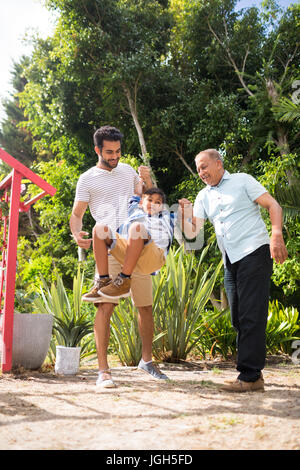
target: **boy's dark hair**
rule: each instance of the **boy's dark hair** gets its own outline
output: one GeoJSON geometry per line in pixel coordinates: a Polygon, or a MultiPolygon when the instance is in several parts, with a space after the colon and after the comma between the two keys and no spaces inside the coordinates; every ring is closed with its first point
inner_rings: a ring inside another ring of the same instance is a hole
{"type": "Polygon", "coordinates": [[[145,195],[149,195],[156,194],[160,195],[162,199],[162,203],[165,204],[166,202],[166,196],[164,192],[159,188],[155,187],[152,187],[148,189],[142,194],[145,195]]]}
{"type": "Polygon", "coordinates": [[[98,129],[94,134],[93,137],[94,145],[101,149],[102,149],[103,145],[103,140],[112,141],[119,141],[121,142],[123,138],[123,134],[116,128],[111,126],[106,125],[108,126],[103,126],[98,129]]]}

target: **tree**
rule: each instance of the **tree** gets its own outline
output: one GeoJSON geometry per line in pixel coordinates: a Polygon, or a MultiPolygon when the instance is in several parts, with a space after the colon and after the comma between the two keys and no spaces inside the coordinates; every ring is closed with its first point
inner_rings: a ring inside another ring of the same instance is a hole
{"type": "Polygon", "coordinates": [[[24,78],[23,71],[24,67],[29,64],[29,57],[23,57],[18,64],[15,62],[13,66],[12,77],[13,95],[11,98],[4,101],[4,111],[6,114],[6,118],[1,122],[0,139],[0,146],[15,158],[27,166],[30,166],[36,157],[36,154],[32,148],[33,141],[30,132],[23,126],[19,127],[19,124],[25,119],[23,110],[21,109],[18,94],[23,91],[26,84],[26,79],[24,78]]]}
{"type": "MultiPolygon", "coordinates": [[[[39,119],[40,128],[52,129],[52,136],[55,132],[76,136],[81,140],[84,132],[90,138],[93,129],[101,123],[112,121],[126,129],[134,123],[144,163],[150,164],[143,127],[143,118],[152,105],[151,100],[155,95],[152,89],[159,72],[162,56],[165,52],[169,34],[170,16],[162,1],[150,0],[142,1],[92,0],[52,0],[47,2],[48,6],[59,11],[60,15],[54,37],[46,42],[37,44],[33,62],[28,72],[29,85],[22,98],[29,116],[36,120],[37,116],[36,102],[31,106],[29,97],[40,92],[39,106],[47,119],[44,123],[39,119]],[[128,112],[132,120],[128,122],[128,112]]],[[[37,128],[35,121],[30,121],[37,128]]]]}

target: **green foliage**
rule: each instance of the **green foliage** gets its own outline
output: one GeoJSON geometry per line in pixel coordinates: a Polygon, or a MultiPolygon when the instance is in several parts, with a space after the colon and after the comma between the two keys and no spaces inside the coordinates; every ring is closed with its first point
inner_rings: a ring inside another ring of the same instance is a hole
{"type": "MultiPolygon", "coordinates": [[[[153,280],[154,299],[153,304],[154,326],[153,353],[157,359],[177,362],[181,359],[186,359],[187,355],[194,350],[202,337],[196,334],[199,328],[199,320],[210,297],[213,287],[222,265],[221,261],[216,270],[212,265],[208,270],[203,269],[202,260],[205,256],[207,250],[204,250],[203,255],[199,262],[193,256],[183,254],[183,248],[171,249],[167,258],[167,264],[153,280]]],[[[137,310],[129,300],[123,300],[115,309],[111,322],[111,343],[114,351],[118,356],[123,365],[137,365],[141,357],[141,340],[139,335],[137,310]]]]}
{"type": "Polygon", "coordinates": [[[154,344],[153,354],[157,357],[176,362],[182,359],[186,359],[187,355],[193,350],[201,338],[192,339],[195,331],[198,327],[198,321],[204,310],[205,306],[209,300],[215,283],[222,265],[222,260],[218,266],[211,266],[205,270],[203,268],[202,261],[206,254],[207,248],[203,250],[201,257],[196,263],[194,255],[184,255],[182,246],[177,251],[171,250],[168,255],[165,269],[160,271],[154,280],[154,315],[157,334],[166,333],[156,340],[154,344]]]}
{"type": "MultiPolygon", "coordinates": [[[[41,285],[40,274],[48,281],[54,281],[57,275],[62,275],[70,287],[77,268],[77,247],[70,237],[70,231],[68,222],[71,214],[76,185],[79,174],[78,170],[64,160],[52,160],[36,163],[33,168],[39,175],[58,190],[53,197],[46,196],[35,203],[34,208],[35,219],[38,218],[38,223],[34,227],[34,233],[29,237],[21,236],[18,241],[18,262],[17,285],[33,291],[36,287],[41,285]]],[[[33,185],[28,185],[26,197],[30,198],[39,192],[39,188],[33,185]]],[[[87,227],[91,232],[93,224],[91,217],[88,212],[85,218],[87,227]]]]}
{"type": "Polygon", "coordinates": [[[16,289],[15,292],[15,306],[14,311],[18,313],[33,313],[33,301],[37,298],[38,294],[37,293],[29,292],[23,289],[16,289]]]}
{"type": "Polygon", "coordinates": [[[19,102],[18,93],[22,92],[26,84],[26,80],[23,75],[23,70],[29,63],[29,58],[22,57],[19,63],[14,63],[12,73],[12,84],[15,91],[14,95],[10,99],[6,99],[3,103],[3,105],[6,116],[1,122],[0,137],[0,146],[11,155],[25,165],[30,166],[36,157],[36,154],[32,147],[33,142],[32,137],[25,127],[18,127],[19,123],[25,120],[24,114],[19,102]]]}
{"type": "Polygon", "coordinates": [[[289,219],[295,217],[300,217],[300,178],[292,180],[294,181],[288,186],[283,188],[278,186],[275,189],[275,197],[284,210],[284,215],[285,219],[289,219]]]}
{"type": "MultiPolygon", "coordinates": [[[[283,97],[279,102],[277,106],[275,108],[274,106],[274,111],[278,116],[280,121],[283,122],[288,122],[299,121],[300,117],[300,107],[299,102],[295,102],[287,97],[283,97]]],[[[298,82],[299,84],[299,79],[298,82]]]]}
{"type": "MultiPolygon", "coordinates": [[[[202,322],[195,334],[201,336],[201,341],[197,347],[197,351],[205,358],[208,354],[211,358],[219,354],[225,359],[236,354],[236,338],[237,334],[231,323],[231,316],[228,310],[221,313],[214,311],[206,310],[203,315],[202,322]]],[[[293,307],[284,308],[278,301],[270,301],[269,306],[268,320],[266,331],[266,344],[267,354],[280,354],[278,353],[292,354],[293,351],[291,346],[293,341],[300,338],[300,332],[299,313],[297,309],[293,307]]]]}
{"type": "Polygon", "coordinates": [[[141,358],[142,348],[138,325],[137,311],[130,300],[124,299],[119,304],[114,310],[111,320],[111,343],[114,351],[118,356],[123,365],[134,366],[138,364],[141,358]]]}
{"type": "Polygon", "coordinates": [[[221,313],[215,309],[205,311],[202,318],[202,324],[196,332],[197,335],[201,336],[201,341],[197,347],[197,349],[204,359],[208,353],[211,358],[219,355],[227,360],[231,356],[236,354],[236,332],[231,323],[230,311],[227,309],[221,313]]]}
{"type": "MultiPolygon", "coordinates": [[[[167,264],[153,280],[154,301],[153,306],[155,329],[153,344],[153,353],[157,360],[176,362],[186,358],[188,354],[200,355],[204,358],[208,355],[210,357],[221,356],[226,359],[236,354],[236,332],[231,323],[231,318],[229,308],[221,311],[212,308],[208,302],[211,291],[221,266],[221,262],[213,274],[211,269],[205,270],[202,265],[202,259],[198,264],[193,256],[183,254],[182,247],[176,251],[171,250],[168,256],[167,264]]],[[[127,298],[121,302],[116,308],[112,318],[111,329],[111,343],[113,350],[118,356],[122,364],[130,366],[138,365],[141,355],[141,340],[139,334],[137,310],[127,298]]],[[[278,301],[271,301],[269,305],[268,321],[266,331],[267,354],[292,353],[291,347],[293,340],[300,338],[299,311],[293,307],[284,308],[278,301]]],[[[204,251],[203,258],[207,255],[204,251]]]]}
{"type": "MultiPolygon", "coordinates": [[[[279,159],[274,156],[267,162],[260,162],[259,169],[264,174],[260,177],[260,181],[279,202],[282,206],[284,211],[284,236],[288,252],[288,258],[283,265],[274,263],[272,279],[275,285],[280,287],[283,291],[285,303],[289,297],[293,296],[293,302],[300,302],[299,293],[300,265],[299,257],[300,249],[300,242],[298,234],[300,230],[299,207],[299,185],[297,182],[300,176],[300,162],[299,155],[288,153],[279,159]],[[291,185],[288,181],[291,180],[291,185]]],[[[271,233],[269,216],[265,216],[265,222],[271,233]]]]}
{"type": "MultiPolygon", "coordinates": [[[[78,272],[73,281],[73,291],[69,295],[60,276],[56,284],[52,283],[50,289],[45,281],[43,281],[43,286],[40,290],[38,298],[34,299],[33,303],[34,311],[41,313],[45,313],[52,314],[54,318],[54,332],[55,344],[62,345],[68,347],[74,347],[81,346],[81,356],[82,356],[92,340],[89,336],[93,331],[93,324],[89,317],[90,313],[88,307],[82,303],[84,276],[78,268],[78,272]],[[82,342],[87,337],[88,341],[82,342]]],[[[53,342],[52,344],[52,352],[53,350],[53,342]]]]}
{"type": "Polygon", "coordinates": [[[288,354],[292,354],[293,351],[291,346],[293,341],[300,338],[300,319],[298,310],[293,307],[284,308],[277,300],[269,303],[269,312],[266,333],[266,340],[267,352],[272,354],[280,352],[288,354]]]}

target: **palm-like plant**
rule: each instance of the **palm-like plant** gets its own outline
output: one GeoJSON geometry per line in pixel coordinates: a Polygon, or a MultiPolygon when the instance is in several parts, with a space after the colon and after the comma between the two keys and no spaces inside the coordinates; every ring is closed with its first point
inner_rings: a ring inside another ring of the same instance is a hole
{"type": "Polygon", "coordinates": [[[269,312],[266,333],[266,341],[267,351],[270,353],[278,353],[278,351],[289,354],[292,354],[292,344],[293,340],[299,340],[300,336],[300,332],[299,313],[297,309],[293,307],[287,307],[285,308],[276,300],[269,303],[269,312]]]}
{"type": "MultiPolygon", "coordinates": [[[[208,249],[204,249],[198,262],[195,255],[186,255],[182,246],[176,251],[171,249],[167,258],[167,264],[153,280],[153,290],[154,294],[153,305],[154,324],[153,354],[156,359],[177,362],[181,359],[186,359],[188,353],[192,351],[201,340],[207,329],[215,320],[224,314],[224,312],[217,312],[209,321],[203,320],[202,328],[199,327],[201,316],[209,299],[222,264],[222,260],[217,267],[211,266],[207,270],[202,263],[208,249]]],[[[113,348],[122,363],[131,366],[137,365],[141,356],[141,340],[139,335],[137,310],[128,299],[123,299],[115,309],[111,321],[111,340],[113,348]]]]}
{"type": "MultiPolygon", "coordinates": [[[[222,259],[217,266],[211,265],[208,269],[204,269],[203,260],[208,250],[207,246],[203,251],[198,261],[194,254],[185,256],[182,247],[175,251],[171,249],[168,255],[166,266],[154,280],[154,315],[156,328],[157,338],[154,344],[154,356],[177,363],[180,359],[185,359],[201,340],[201,335],[194,334],[199,330],[199,322],[201,322],[201,316],[210,297],[222,264],[222,259]]],[[[218,313],[218,317],[224,313],[218,313]]]]}
{"type": "Polygon", "coordinates": [[[284,187],[277,185],[274,191],[274,195],[276,199],[282,207],[284,214],[285,218],[295,217],[300,215],[300,178],[296,178],[291,185],[284,187]]]}
{"type": "Polygon", "coordinates": [[[115,309],[111,321],[111,341],[113,346],[114,352],[116,352],[120,360],[123,365],[132,366],[137,365],[141,357],[142,347],[138,326],[138,321],[137,312],[130,299],[123,299],[115,309]]]}
{"type": "Polygon", "coordinates": [[[82,308],[82,300],[81,302],[83,288],[84,276],[78,268],[78,272],[73,281],[73,291],[69,296],[59,275],[56,284],[52,283],[50,289],[43,279],[43,287],[40,292],[40,296],[33,301],[33,306],[35,310],[41,313],[51,313],[54,317],[54,322],[53,326],[56,343],[68,347],[76,347],[81,345],[81,353],[82,355],[88,344],[87,341],[83,346],[81,342],[84,337],[93,332],[93,326],[92,322],[89,318],[89,311],[82,308]]]}
{"type": "MultiPolygon", "coordinates": [[[[293,178],[293,182],[288,186],[284,187],[277,185],[274,192],[276,198],[281,205],[284,211],[285,218],[299,216],[300,212],[300,178],[296,176],[293,178]]],[[[288,98],[283,97],[274,108],[275,113],[281,122],[286,122],[290,123],[300,120],[300,105],[299,101],[295,102],[288,98]]]]}
{"type": "Polygon", "coordinates": [[[298,120],[300,120],[300,104],[299,102],[295,102],[288,98],[284,97],[282,97],[274,108],[276,115],[279,119],[279,121],[284,122],[292,122],[298,120]]]}

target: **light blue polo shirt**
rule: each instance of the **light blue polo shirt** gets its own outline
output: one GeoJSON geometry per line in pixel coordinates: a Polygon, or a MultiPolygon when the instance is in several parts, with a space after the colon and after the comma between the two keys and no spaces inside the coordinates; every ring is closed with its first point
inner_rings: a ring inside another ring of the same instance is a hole
{"type": "Polygon", "coordinates": [[[269,236],[264,222],[260,213],[260,208],[258,204],[254,202],[258,197],[268,191],[253,177],[245,173],[239,173],[231,174],[226,170],[218,186],[208,186],[199,192],[195,201],[194,208],[194,216],[203,219],[209,219],[214,226],[217,238],[218,245],[222,253],[225,266],[225,256],[226,252],[231,263],[238,261],[252,252],[261,246],[270,243],[269,236]]]}

